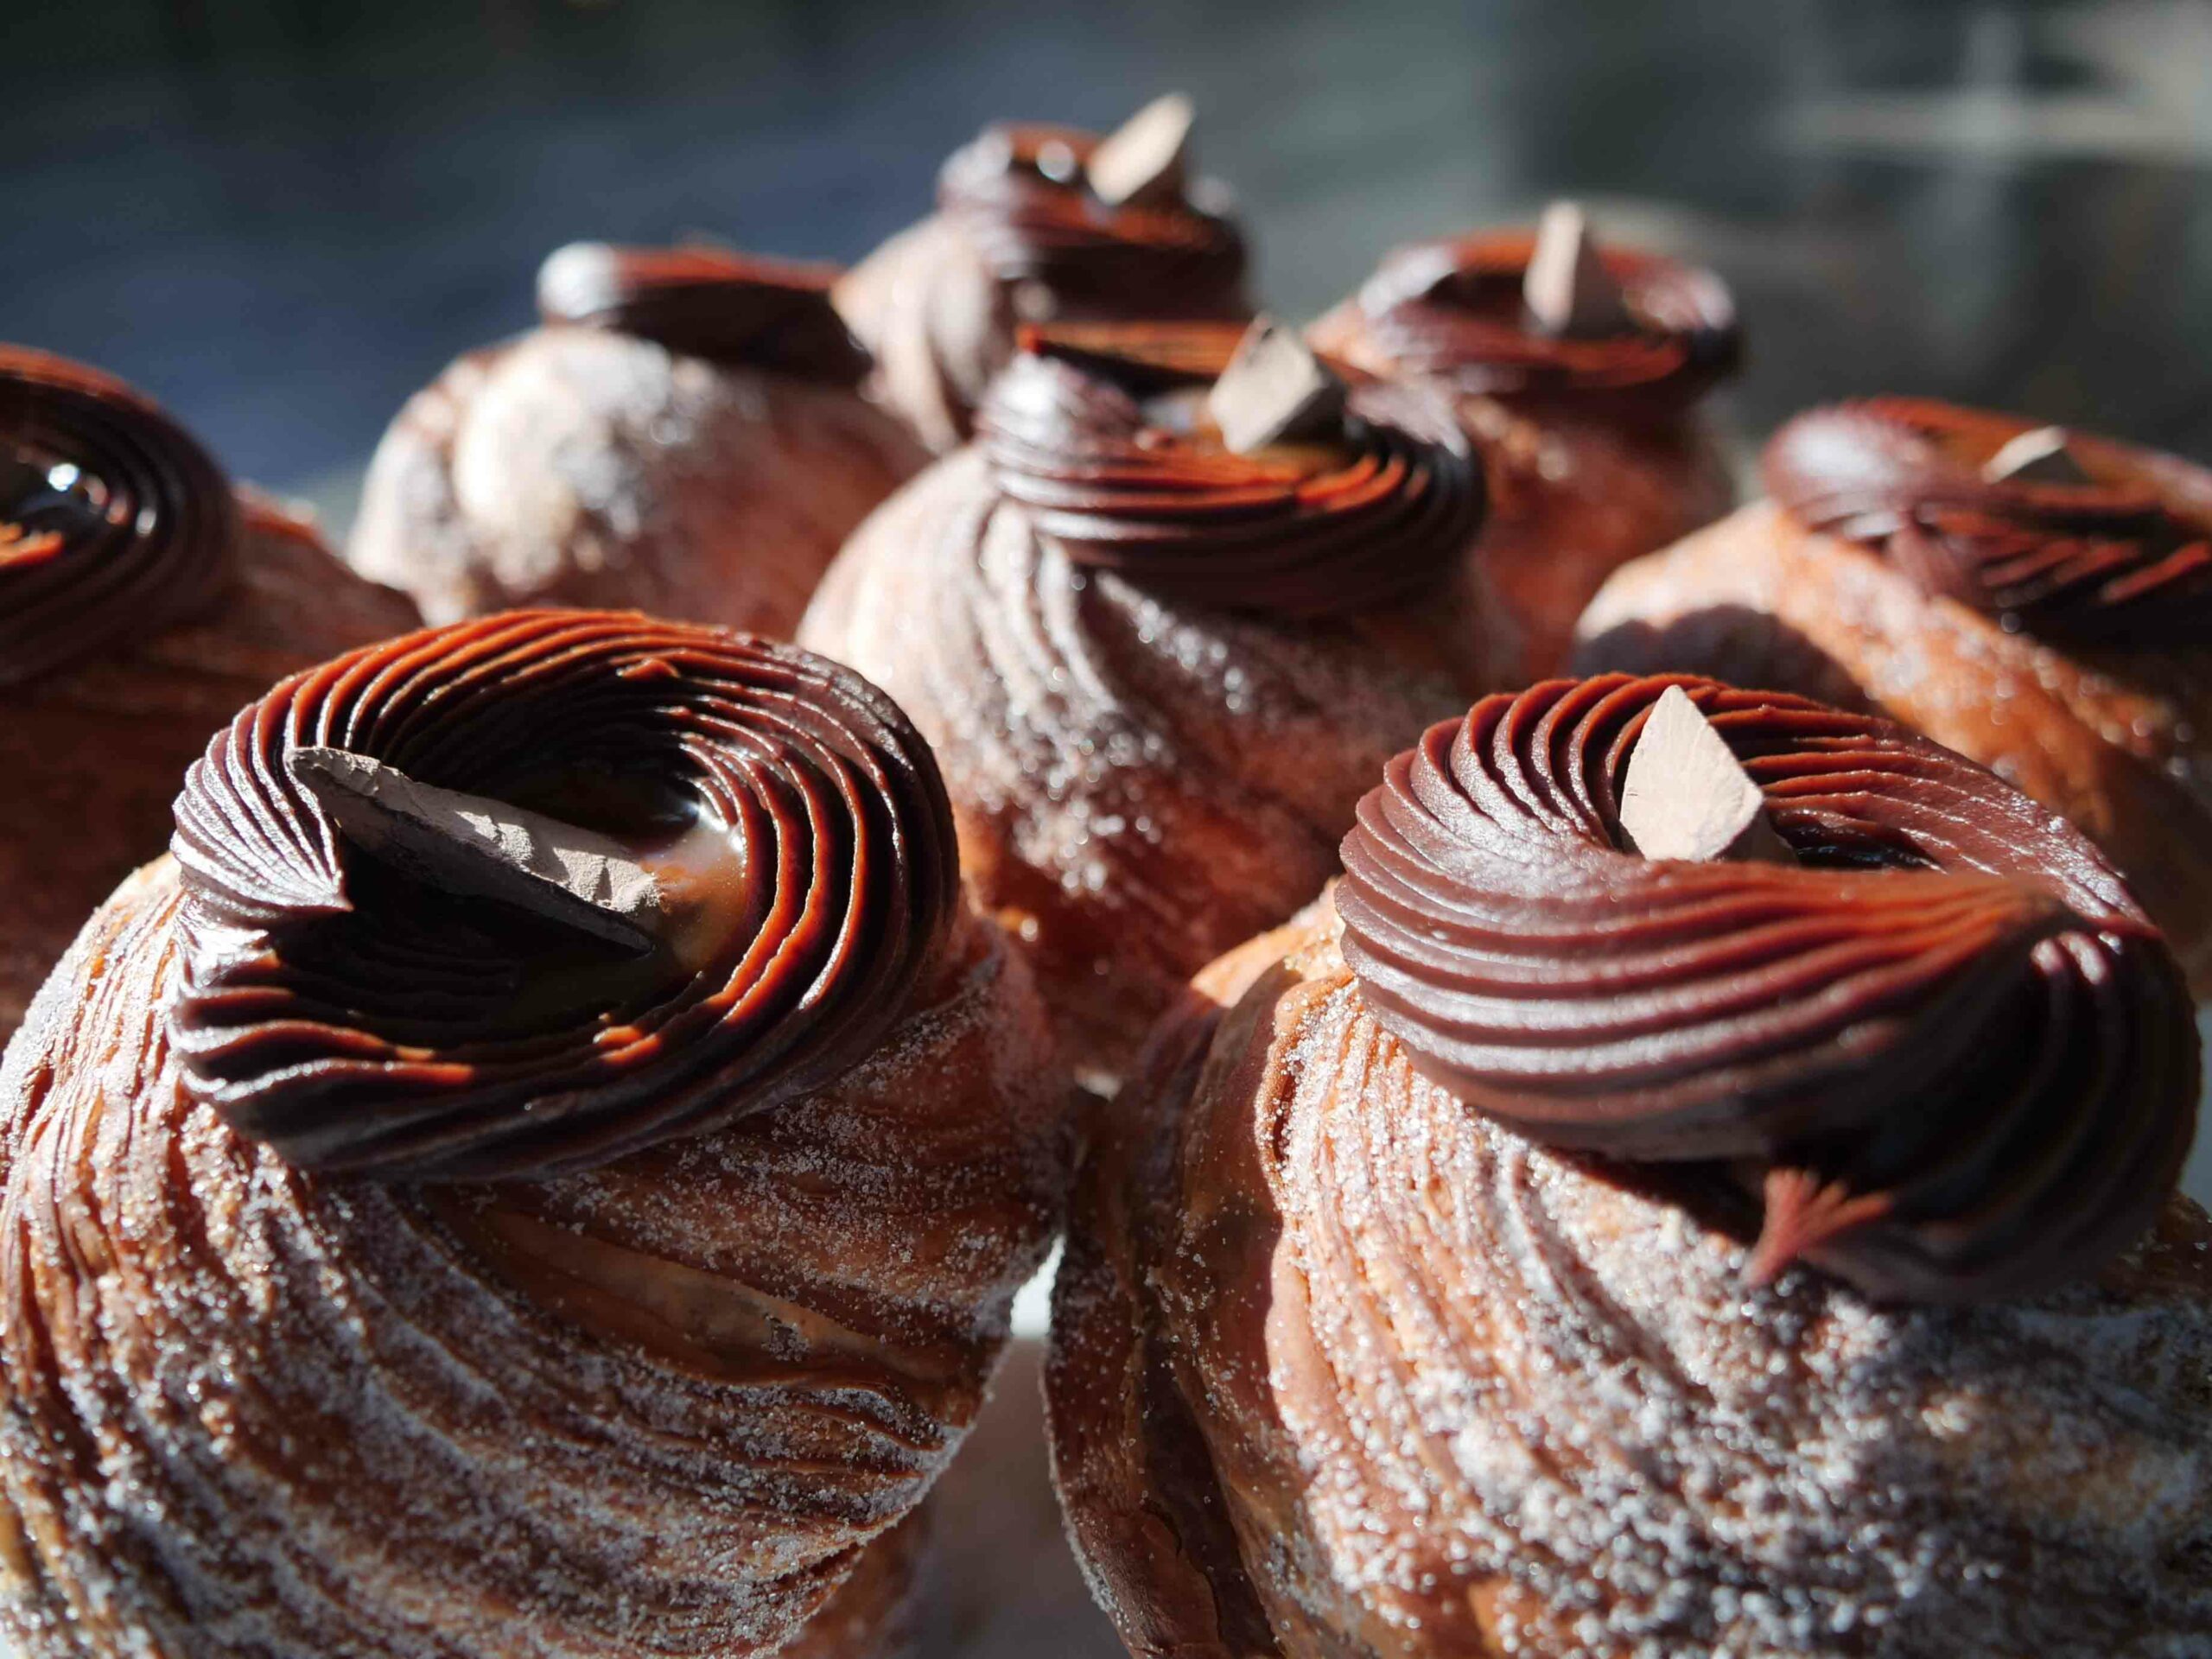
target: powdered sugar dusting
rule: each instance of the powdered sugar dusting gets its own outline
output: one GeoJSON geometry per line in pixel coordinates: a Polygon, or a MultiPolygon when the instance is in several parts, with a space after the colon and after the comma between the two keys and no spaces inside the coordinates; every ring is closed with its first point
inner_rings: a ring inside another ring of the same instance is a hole
{"type": "MultiPolygon", "coordinates": [[[[1755,1290],[1745,1283],[1745,1246],[1673,1201],[1521,1141],[1415,1075],[1364,1009],[1325,938],[1310,944],[1291,982],[1265,987],[1248,1038],[1232,1016],[1192,1096],[1169,1188],[1137,1250],[1151,1262],[1147,1319],[1206,1438],[1249,1578],[1287,1655],[1378,1651],[1618,1656],[2174,1656],[2212,1651],[2212,1317],[2204,1292],[2212,1229],[2178,1199],[2158,1232],[2106,1279],[2034,1303],[1950,1311],[1878,1309],[1810,1272],[1755,1290]]],[[[1093,1559],[1093,1572],[1126,1609],[1146,1592],[1132,1560],[1093,1559]]]]}
{"type": "Polygon", "coordinates": [[[890,692],[932,744],[955,798],[966,867],[982,897],[1022,938],[1054,1007],[1077,1028],[1086,1058],[1120,1061],[1190,974],[1222,950],[1295,911],[1335,870],[1335,849],[1359,798],[1390,756],[1432,721],[1464,710],[1469,690],[1444,659],[1445,626],[1393,611],[1294,622],[1164,600],[1109,572],[1081,570],[1039,537],[1024,511],[1000,499],[981,453],[970,448],[941,461],[895,497],[855,534],[809,612],[801,642],[855,668],[890,692]]]}
{"type": "Polygon", "coordinates": [[[159,866],[97,917],[38,1004],[0,1076],[10,1158],[0,1252],[10,1316],[0,1333],[0,1629],[37,1654],[461,1656],[754,1655],[776,1649],[924,1493],[973,1420],[1014,1291],[1044,1252],[1053,1224],[1064,1101],[1031,993],[987,930],[970,929],[921,1005],[874,1060],[791,1109],[556,1183],[431,1189],[305,1178],[184,1104],[161,1025],[175,974],[174,874],[159,866]]]}
{"type": "Polygon", "coordinates": [[[412,592],[433,624],[532,602],[627,607],[785,636],[796,623],[814,583],[846,535],[925,458],[897,422],[845,386],[683,355],[645,340],[596,328],[555,327],[462,357],[404,407],[373,457],[348,556],[359,569],[412,592]]]}

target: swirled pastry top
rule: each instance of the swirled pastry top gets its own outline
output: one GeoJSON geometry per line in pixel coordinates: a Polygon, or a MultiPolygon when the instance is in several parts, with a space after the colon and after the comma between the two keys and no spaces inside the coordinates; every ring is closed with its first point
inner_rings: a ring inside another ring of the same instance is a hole
{"type": "Polygon", "coordinates": [[[1431,1078],[1538,1141],[1637,1160],[1723,1163],[1766,1192],[1763,1273],[1803,1255],[1877,1296],[1957,1301],[2024,1294],[2094,1270],[2140,1233],[2170,1192],[2193,1127],[2199,1062],[2190,1001],[2175,963],[2117,876],[2085,838],[1986,771],[1887,721],[1704,680],[1614,675],[1487,698],[1395,760],[1343,846],[1344,951],[1370,1005],[1431,1078]],[[1629,756],[1659,695],[1681,683],[1759,786],[1798,863],[1651,861],[1620,849],[1618,797],[1629,756]]]}
{"type": "Polygon", "coordinates": [[[958,900],[950,811],[933,760],[898,708],[859,677],[799,649],[725,631],[598,612],[538,612],[498,616],[371,646],[291,678],[240,715],[191,771],[176,810],[187,987],[168,1015],[191,1089],[234,1127],[301,1166],[415,1178],[543,1177],[725,1123],[816,1088],[869,1056],[940,947],[958,900]],[[331,817],[287,772],[288,750],[333,747],[384,761],[418,781],[545,810],[627,840],[668,875],[692,919],[643,957],[550,928],[518,909],[453,898],[346,849],[331,817]]]}
{"type": "Polygon", "coordinates": [[[1479,528],[1484,499],[1483,472],[1446,398],[1424,389],[1363,381],[1351,390],[1340,432],[1322,440],[1272,445],[1246,454],[1230,450],[1205,413],[1205,391],[1228,364],[1242,330],[1234,325],[1100,325],[1025,330],[1021,352],[995,383],[978,417],[978,438],[998,488],[1028,513],[1039,536],[1079,565],[1114,570],[1152,591],[1197,602],[1294,615],[1339,613],[1402,600],[1438,582],[1479,528]]]}
{"type": "Polygon", "coordinates": [[[1511,230],[1407,245],[1389,254],[1350,302],[1364,360],[1399,376],[1441,378],[1464,393],[1586,400],[1675,408],[1694,400],[1738,365],[1742,343],[1732,295],[1717,274],[1638,250],[1606,246],[1599,256],[1618,286],[1633,326],[1629,331],[1591,339],[1549,334],[1532,323],[1523,297],[1523,283],[1537,241],[1533,232],[1511,230]]]}
{"type": "Polygon", "coordinates": [[[1084,167],[1100,140],[1092,133],[1043,124],[995,124],[948,158],[939,175],[939,210],[964,232],[994,274],[1004,282],[1038,281],[1070,305],[1116,315],[1139,314],[1195,317],[1243,315],[1247,251],[1242,233],[1230,219],[1194,201],[1188,188],[1169,200],[1109,204],[1086,188],[1084,167]]]}
{"type": "Polygon", "coordinates": [[[2120,643],[2195,643],[2212,620],[2212,472],[2174,457],[2114,441],[2069,431],[2065,448],[2083,475],[2082,482],[1985,478],[1984,468],[2005,445],[2037,424],[2020,418],[1923,399],[1884,398],[1813,410],[1783,426],[1762,458],[1766,486],[1775,499],[1807,527],[1873,548],[1930,592],[1955,600],[2041,636],[2120,643]]]}
{"type": "Polygon", "coordinates": [[[122,635],[143,635],[183,620],[210,605],[233,576],[238,551],[240,518],[230,483],[206,450],[158,406],[120,381],[86,366],[27,348],[0,346],[0,688],[32,683],[122,635]]]}
{"type": "Polygon", "coordinates": [[[651,340],[678,353],[856,385],[869,372],[870,360],[830,302],[831,290],[840,273],[835,267],[740,255],[709,247],[638,248],[579,242],[558,249],[540,267],[537,285],[539,312],[544,321],[597,327],[651,340]]]}

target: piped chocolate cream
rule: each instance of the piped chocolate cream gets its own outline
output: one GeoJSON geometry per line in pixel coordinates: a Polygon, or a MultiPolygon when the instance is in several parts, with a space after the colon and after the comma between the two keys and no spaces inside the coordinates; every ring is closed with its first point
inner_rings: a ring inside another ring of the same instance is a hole
{"type": "Polygon", "coordinates": [[[1249,334],[1273,342],[1264,357],[1238,351],[1247,332],[1231,325],[1074,325],[1025,330],[1021,353],[996,384],[978,419],[979,440],[997,488],[1027,512],[1040,538],[1079,565],[1116,571],[1153,591],[1203,603],[1293,615],[1325,614],[1400,601],[1443,582],[1479,525],[1484,498],[1481,469],[1447,400],[1430,391],[1382,384],[1313,359],[1296,340],[1262,320],[1249,334]],[[1303,356],[1310,372],[1276,385],[1260,384],[1281,349],[1303,356]],[[1279,396],[1297,405],[1272,412],[1257,405],[1279,396]]]}
{"type": "Polygon", "coordinates": [[[1349,303],[1316,328],[1325,343],[1358,341],[1357,360],[1402,376],[1443,378],[1462,394],[1645,404],[1666,411],[1688,405],[1737,365],[1742,346],[1732,298],[1718,276],[1649,251],[1598,242],[1578,210],[1561,203],[1537,230],[1490,232],[1411,245],[1391,252],[1349,303]]]}
{"type": "Polygon", "coordinates": [[[92,369],[27,348],[0,346],[0,688],[25,684],[86,656],[125,632],[138,638],[195,614],[211,604],[236,574],[242,522],[231,486],[209,453],[161,409],[124,384],[92,369]]]}
{"type": "Polygon", "coordinates": [[[995,276],[1003,282],[1037,282],[1067,313],[1210,317],[1242,314],[1248,250],[1236,225],[1204,199],[1211,193],[1187,176],[1188,115],[1176,131],[1167,100],[1159,100],[1106,137],[1067,127],[1039,124],[995,124],[948,159],[939,175],[940,212],[969,237],[995,276]]]}
{"type": "Polygon", "coordinates": [[[192,770],[176,808],[187,986],[169,1017],[190,1090],[234,1128],[302,1167],[419,1179],[543,1177],[726,1124],[822,1086],[873,1052],[940,950],[958,893],[950,809],[933,760],[899,710],[860,677],[799,650],[724,631],[604,613],[515,613],[372,646],[288,681],[239,715],[192,770]],[[515,867],[502,882],[484,875],[504,855],[515,867]]]}
{"type": "Polygon", "coordinates": [[[2212,620],[2212,474],[2173,457],[2093,435],[2038,426],[2030,420],[1924,399],[1882,398],[1815,410],[1786,423],[1769,443],[1762,464],[1768,491],[1802,525],[1875,550],[1929,593],[1959,601],[2038,638],[2086,644],[2193,644],[2212,620]]]}
{"type": "Polygon", "coordinates": [[[1802,1256],[1878,1299],[1966,1301],[2029,1294],[2094,1272],[2145,1231],[2169,1194],[2193,1130],[2199,1061],[2188,995],[2172,956],[2119,877],[2084,837],[1986,771],[1885,720],[1690,677],[1611,675],[1488,697],[1395,760],[1344,843],[1343,950],[1368,1006],[1429,1078],[1526,1136],[1762,1198],[1766,1217],[1752,1274],[1765,1278],[1802,1256]],[[1679,689],[1757,785],[1787,861],[1646,859],[1622,835],[1623,789],[1656,707],[1679,689]]]}
{"type": "Polygon", "coordinates": [[[705,245],[645,248],[578,242],[556,250],[540,267],[536,290],[542,321],[606,328],[659,344],[668,350],[714,361],[774,370],[846,385],[857,385],[869,372],[871,362],[831,303],[831,291],[841,273],[836,267],[740,255],[705,245]]]}

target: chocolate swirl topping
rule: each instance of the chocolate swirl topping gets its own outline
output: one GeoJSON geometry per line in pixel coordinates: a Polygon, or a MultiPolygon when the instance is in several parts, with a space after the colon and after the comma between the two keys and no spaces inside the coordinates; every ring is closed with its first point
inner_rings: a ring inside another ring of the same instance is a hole
{"type": "Polygon", "coordinates": [[[1154,592],[1196,602],[1299,616],[1338,613],[1402,601],[1438,582],[1478,529],[1484,505],[1483,473],[1446,400],[1419,388],[1366,383],[1351,389],[1340,437],[1233,453],[1205,416],[1205,389],[1227,364],[1242,331],[1234,326],[1203,326],[1097,325],[1025,331],[1022,353],[996,382],[978,420],[978,438],[1001,492],[1027,510],[1039,536],[1079,565],[1114,570],[1154,592]]]}
{"type": "Polygon", "coordinates": [[[188,618],[213,601],[233,575],[240,532],[239,513],[228,481],[206,450],[156,404],[117,379],[65,359],[25,348],[0,346],[0,687],[27,683],[75,661],[120,633],[147,634],[188,618]]]}
{"type": "Polygon", "coordinates": [[[2192,1131],[2199,1062],[2188,994],[2164,943],[2087,840],[1986,772],[1888,721],[1694,678],[1610,676],[1489,697],[1396,759],[1343,845],[1344,953],[1376,1016],[1405,1041],[1418,1070],[1535,1140],[1632,1160],[1709,1162],[1764,1193],[1767,1216],[1754,1270],[1764,1277],[1803,1255],[1877,1297],[1954,1302],[2025,1294],[2095,1270],[2145,1230],[2171,1190],[2192,1131]],[[1682,684],[1763,791],[1771,821],[1800,863],[1649,861],[1619,849],[1618,791],[1648,711],[1671,684],[1682,684]]]}
{"type": "Polygon", "coordinates": [[[1815,410],[1791,420],[1770,441],[1762,464],[1770,494],[1806,527],[1873,548],[1924,588],[2041,636],[2107,642],[2196,641],[2212,620],[2212,473],[2176,458],[2106,439],[2069,432],[2065,447],[2086,481],[1988,480],[1982,471],[2005,445],[2036,423],[1926,399],[1884,398],[1815,410]]]}
{"type": "Polygon", "coordinates": [[[242,713],[191,771],[176,810],[187,988],[169,1015],[191,1090],[236,1128],[300,1166],[409,1178],[543,1177],[732,1122],[818,1087],[871,1054],[946,936],[958,893],[950,811],[933,760],[897,707],[857,676],[798,649],[724,631],[605,613],[539,612],[489,618],[371,646],[291,678],[242,713]],[[692,921],[639,957],[491,902],[457,899],[344,849],[332,819],[287,773],[288,750],[328,746],[382,760],[422,783],[531,806],[620,836],[696,873],[692,921]]]}
{"type": "Polygon", "coordinates": [[[1523,281],[1536,244],[1533,232],[1517,230],[1414,245],[1392,251],[1363,287],[1354,302],[1368,345],[1400,375],[1444,378],[1464,394],[1598,399],[1675,408],[1691,402],[1738,365],[1742,345],[1732,299],[1717,275],[1641,251],[1608,246],[1599,253],[1636,326],[1632,332],[1592,339],[1554,336],[1531,326],[1523,296],[1523,281]]]}
{"type": "Polygon", "coordinates": [[[709,247],[631,248],[581,242],[558,249],[540,267],[537,285],[539,312],[544,321],[602,327],[652,341],[679,353],[857,385],[872,365],[830,302],[838,272],[834,267],[742,256],[709,247]]]}
{"type": "Polygon", "coordinates": [[[1241,233],[1229,219],[1193,203],[1187,191],[1174,201],[1108,205],[1085,188],[1084,166],[1099,141],[1096,135],[1054,125],[994,124],[950,157],[939,174],[940,209],[965,232],[994,273],[1004,282],[1038,281],[1071,309],[1109,315],[1165,315],[1198,318],[1243,315],[1247,251],[1241,233]]]}

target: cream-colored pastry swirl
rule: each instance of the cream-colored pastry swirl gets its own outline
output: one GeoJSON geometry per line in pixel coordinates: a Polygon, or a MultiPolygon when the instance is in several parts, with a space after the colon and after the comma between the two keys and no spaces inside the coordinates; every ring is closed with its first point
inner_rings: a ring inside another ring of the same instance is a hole
{"type": "Polygon", "coordinates": [[[2189,996],[2171,952],[2088,841],[1987,772],[1885,721],[1697,679],[1612,675],[1487,698],[1395,760],[1344,845],[1344,952],[1377,1019],[1406,1042],[1413,1064],[1469,1103],[1540,1141],[1641,1162],[1720,1164],[1766,1198],[1762,1275],[1803,1255],[1879,1297],[1956,1301],[2023,1295],[2091,1274],[2142,1233],[2170,1191],[2193,1130],[2199,1061],[2189,996]],[[1649,709],[1672,684],[1681,684],[1764,791],[1770,815],[1798,862],[1650,861],[1620,847],[1618,791],[1649,709]]]}
{"type": "Polygon", "coordinates": [[[818,1088],[872,1052],[926,974],[957,906],[950,811],[930,753],[895,705],[860,677],[804,652],[733,632],[602,612],[512,613],[371,646],[286,681],[217,736],[180,798],[175,849],[183,874],[186,988],[170,1015],[191,1090],[233,1126],[300,1166],[398,1176],[544,1176],[718,1127],[818,1088]],[[471,905],[347,855],[327,811],[286,772],[286,753],[327,745],[389,763],[420,783],[601,817],[643,847],[676,848],[702,875],[693,913],[659,948],[635,958],[497,905],[471,905]]]}
{"type": "Polygon", "coordinates": [[[32,683],[120,638],[139,639],[207,609],[235,576],[242,523],[229,481],[200,444],[152,402],[121,382],[93,369],[28,348],[0,346],[0,689],[32,683]]]}

